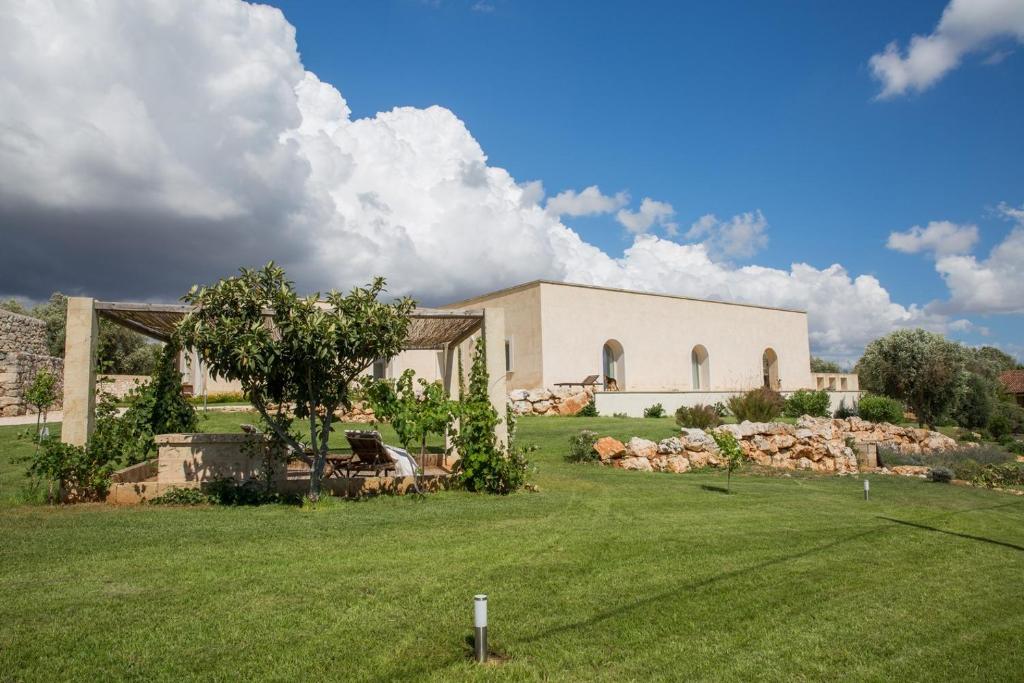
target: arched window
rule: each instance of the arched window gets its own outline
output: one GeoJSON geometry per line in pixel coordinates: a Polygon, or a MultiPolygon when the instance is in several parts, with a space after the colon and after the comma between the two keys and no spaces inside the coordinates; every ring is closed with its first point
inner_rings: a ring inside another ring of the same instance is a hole
{"type": "Polygon", "coordinates": [[[781,383],[778,374],[778,357],[775,351],[768,347],[764,352],[762,357],[763,375],[763,383],[765,387],[777,390],[781,388],[781,383]]]}
{"type": "Polygon", "coordinates": [[[604,376],[605,391],[620,391],[625,389],[624,354],[622,345],[617,340],[609,340],[603,345],[602,356],[602,369],[604,376]]]}
{"type": "Polygon", "coordinates": [[[706,390],[710,389],[709,356],[707,350],[703,345],[697,345],[692,350],[691,355],[692,377],[692,386],[693,390],[706,390]]]}

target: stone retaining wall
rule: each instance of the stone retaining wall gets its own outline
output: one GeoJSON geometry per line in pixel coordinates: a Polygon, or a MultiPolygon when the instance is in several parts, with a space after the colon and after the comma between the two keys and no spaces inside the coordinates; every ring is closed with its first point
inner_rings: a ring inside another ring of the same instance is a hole
{"type": "Polygon", "coordinates": [[[63,367],[63,359],[48,355],[45,323],[38,319],[6,311],[0,310],[0,416],[19,416],[35,411],[24,401],[24,394],[34,380],[37,372],[45,368],[58,377],[57,400],[50,410],[59,410],[61,406],[63,367]]]}
{"type": "MultiPolygon", "coordinates": [[[[869,422],[856,418],[842,420],[804,416],[794,425],[779,422],[730,424],[720,426],[711,431],[731,433],[735,436],[747,459],[763,466],[782,469],[840,473],[853,473],[859,471],[856,449],[867,446],[881,447],[906,453],[936,453],[963,446],[956,441],[937,432],[869,422]]],[[[610,437],[600,438],[593,447],[603,464],[633,470],[683,472],[695,467],[717,467],[723,464],[719,448],[711,434],[699,429],[683,428],[679,436],[655,442],[635,437],[624,444],[610,437]]]]}
{"type": "Polygon", "coordinates": [[[558,388],[554,390],[540,389],[531,391],[519,390],[510,392],[509,397],[513,412],[518,415],[575,415],[593,399],[593,389],[567,388],[558,388]]]}

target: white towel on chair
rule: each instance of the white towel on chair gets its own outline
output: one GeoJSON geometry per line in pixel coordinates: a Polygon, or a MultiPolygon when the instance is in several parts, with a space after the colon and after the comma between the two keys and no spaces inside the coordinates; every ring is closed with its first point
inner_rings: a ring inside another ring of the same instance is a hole
{"type": "Polygon", "coordinates": [[[406,477],[415,476],[418,466],[415,460],[406,450],[396,447],[390,446],[386,446],[388,452],[392,455],[395,460],[395,468],[396,476],[401,477],[406,477]]]}

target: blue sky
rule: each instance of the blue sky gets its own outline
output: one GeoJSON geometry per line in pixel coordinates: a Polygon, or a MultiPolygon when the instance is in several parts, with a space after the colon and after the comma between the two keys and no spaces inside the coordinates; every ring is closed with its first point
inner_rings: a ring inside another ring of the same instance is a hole
{"type": "MultiPolygon", "coordinates": [[[[400,106],[444,105],[464,120],[494,165],[506,168],[518,179],[542,178],[549,193],[596,184],[606,192],[622,190],[671,202],[684,226],[706,213],[729,216],[759,208],[770,221],[769,245],[750,261],[784,268],[797,259],[821,268],[837,261],[853,272],[875,274],[898,302],[923,302],[946,297],[946,289],[929,258],[885,249],[888,233],[939,220],[978,224],[981,254],[1005,237],[1011,226],[993,211],[1002,201],[1018,207],[1024,200],[1024,54],[1011,54],[995,66],[983,64],[984,51],[925,91],[883,101],[867,60],[890,42],[933,30],[947,2],[656,3],[493,1],[490,11],[476,11],[471,0],[397,0],[360,3],[277,2],[296,29],[304,66],[341,88],[356,118],[400,106]]],[[[565,220],[586,238],[610,252],[620,253],[632,241],[610,215],[565,220]]],[[[1014,342],[1024,329],[1018,316],[979,316],[995,337],[1014,342]]],[[[1014,48],[1012,40],[994,41],[993,50],[1014,48]]],[[[959,335],[982,343],[980,334],[959,335]]]]}
{"type": "Polygon", "coordinates": [[[394,291],[431,303],[450,301],[539,277],[807,309],[812,350],[827,357],[855,360],[866,342],[899,327],[923,326],[974,344],[991,343],[1024,357],[1024,167],[1024,0],[963,0],[900,2],[544,2],[525,0],[368,0],[364,2],[282,2],[270,7],[233,0],[196,0],[189,4],[113,0],[56,7],[30,0],[8,0],[0,15],[0,226],[9,248],[0,252],[0,295],[37,300],[56,290],[119,299],[172,301],[189,287],[273,259],[284,265],[304,290],[345,288],[383,273],[394,291]]]}

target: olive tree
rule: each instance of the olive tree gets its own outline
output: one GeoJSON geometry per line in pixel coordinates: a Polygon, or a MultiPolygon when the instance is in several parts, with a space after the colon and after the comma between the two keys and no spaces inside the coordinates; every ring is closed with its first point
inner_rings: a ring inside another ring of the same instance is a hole
{"type": "Polygon", "coordinates": [[[379,277],[367,286],[354,288],[347,296],[332,290],[322,301],[319,294],[300,297],[282,269],[271,263],[260,269],[243,268],[238,276],[226,278],[209,287],[195,287],[182,299],[197,307],[180,322],[177,331],[183,346],[197,351],[213,373],[240,383],[245,394],[276,436],[310,464],[310,498],[319,498],[334,413],[338,408],[351,409],[350,384],[377,359],[390,359],[400,351],[407,336],[414,301],[405,297],[388,304],[377,299],[385,290],[385,280],[379,277]],[[272,406],[293,403],[296,418],[309,420],[310,454],[280,420],[271,416],[272,406]]]}
{"type": "Polygon", "coordinates": [[[870,342],[856,368],[861,386],[869,391],[902,400],[916,414],[919,425],[934,428],[938,419],[955,407],[963,380],[963,348],[938,334],[919,329],[907,329],[894,332],[870,342]]]}

